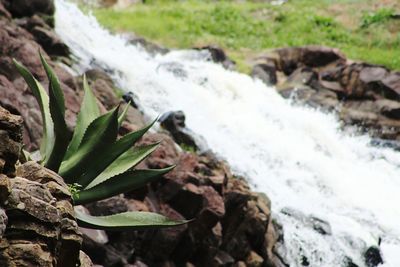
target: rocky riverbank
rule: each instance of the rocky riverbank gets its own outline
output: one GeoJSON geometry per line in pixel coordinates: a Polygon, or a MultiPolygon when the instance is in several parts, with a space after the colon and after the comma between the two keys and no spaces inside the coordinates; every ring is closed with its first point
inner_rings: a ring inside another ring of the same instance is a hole
{"type": "MultiPolygon", "coordinates": [[[[270,210],[270,201],[265,195],[252,192],[244,180],[233,176],[225,163],[220,161],[211,153],[198,154],[184,151],[175,143],[169,132],[165,131],[148,134],[141,140],[141,144],[162,141],[160,146],[141,167],[159,168],[177,164],[176,168],[169,174],[145,188],[87,206],[83,208],[95,216],[124,211],[155,211],[176,219],[194,219],[191,223],[177,228],[127,232],[112,232],[78,229],[74,218],[70,195],[66,186],[60,177],[32,162],[24,162],[20,152],[22,146],[29,151],[37,150],[41,134],[41,120],[39,108],[30,91],[12,64],[13,57],[27,66],[43,85],[48,86],[37,52],[41,49],[59,77],[67,104],[66,116],[68,126],[73,127],[82,97],[81,79],[69,73],[61,62],[67,62],[69,50],[52,30],[53,1],[13,1],[1,0],[0,5],[0,125],[1,138],[0,161],[1,165],[0,190],[1,223],[0,266],[73,266],[80,261],[82,266],[100,265],[107,266],[284,266],[275,253],[274,246],[279,237],[275,230],[270,210]]],[[[119,104],[128,105],[117,94],[111,79],[101,70],[90,70],[86,74],[103,110],[119,104]]],[[[144,115],[132,105],[128,110],[127,120],[120,134],[139,128],[145,124],[144,115]]]]}
{"type": "Polygon", "coordinates": [[[400,141],[400,72],[392,71],[385,67],[347,59],[339,50],[327,47],[317,46],[306,46],[277,49],[258,58],[252,72],[253,76],[259,78],[269,85],[275,85],[282,96],[293,99],[313,107],[335,112],[344,125],[356,125],[359,130],[379,139],[395,141],[400,141]]]}

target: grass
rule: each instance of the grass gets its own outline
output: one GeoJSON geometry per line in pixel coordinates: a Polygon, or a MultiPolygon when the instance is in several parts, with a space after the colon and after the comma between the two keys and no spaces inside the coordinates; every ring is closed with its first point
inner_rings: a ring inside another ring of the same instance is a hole
{"type": "Polygon", "coordinates": [[[393,69],[400,69],[400,20],[393,17],[395,12],[400,10],[400,6],[396,0],[293,0],[281,6],[275,6],[268,3],[221,1],[170,1],[154,0],[122,10],[106,8],[94,10],[94,14],[103,25],[115,32],[134,32],[153,41],[169,47],[182,48],[187,48],[209,44],[216,44],[225,49],[230,57],[237,61],[239,71],[249,72],[251,58],[273,48],[288,46],[298,46],[314,44],[325,45],[340,48],[349,58],[384,65],[393,69]]]}

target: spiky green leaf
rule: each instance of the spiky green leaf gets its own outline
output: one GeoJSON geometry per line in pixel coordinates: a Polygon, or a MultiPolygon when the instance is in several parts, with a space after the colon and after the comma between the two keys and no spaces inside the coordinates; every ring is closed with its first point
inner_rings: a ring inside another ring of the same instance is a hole
{"type": "Polygon", "coordinates": [[[160,178],[164,174],[168,172],[176,166],[171,166],[171,167],[162,169],[138,170],[131,170],[108,179],[105,181],[89,189],[81,190],[73,194],[74,205],[81,205],[104,199],[123,193],[140,188],[144,186],[148,183],[152,182],[160,178]]]}
{"type": "Polygon", "coordinates": [[[84,74],[83,79],[84,97],[82,103],[80,111],[77,117],[76,127],[75,128],[72,139],[68,147],[67,153],[64,158],[65,161],[70,158],[72,154],[76,152],[81,142],[85,132],[90,124],[98,117],[100,116],[100,110],[97,104],[97,100],[89,86],[85,75],[84,74]]]}
{"type": "Polygon", "coordinates": [[[98,155],[102,155],[102,151],[113,145],[117,137],[118,131],[118,106],[116,108],[101,116],[94,120],[88,127],[76,152],[68,159],[62,162],[59,173],[68,183],[75,183],[80,176],[87,171],[91,162],[96,162],[98,159],[98,155]]]}
{"type": "Polygon", "coordinates": [[[125,118],[127,113],[128,109],[130,106],[131,101],[129,101],[129,102],[125,107],[123,111],[119,117],[118,120],[118,124],[120,127],[125,118]]]}
{"type": "Polygon", "coordinates": [[[50,95],[50,90],[53,92],[54,96],[55,106],[57,106],[61,112],[61,113],[64,117],[65,111],[65,102],[63,93],[61,89],[60,83],[56,75],[43,56],[39,50],[40,59],[44,68],[49,81],[49,93],[50,95]]]}
{"type": "MultiPolygon", "coordinates": [[[[110,146],[105,146],[102,150],[97,153],[95,158],[86,166],[86,172],[81,176],[77,178],[76,182],[80,184],[85,188],[89,184],[101,173],[114,161],[121,155],[126,151],[132,147],[138,139],[139,140],[143,135],[154,123],[154,122],[147,126],[137,131],[127,134],[110,146]]],[[[140,161],[144,158],[139,156],[141,155],[136,155],[140,161]]],[[[133,163],[137,159],[132,159],[133,163]]],[[[145,154],[148,155],[149,153],[145,154]]]]}
{"type": "Polygon", "coordinates": [[[64,115],[65,113],[64,96],[58,79],[51,67],[49,66],[44,57],[40,54],[41,60],[46,72],[49,82],[49,105],[51,116],[53,122],[54,128],[55,140],[53,148],[49,156],[46,160],[44,165],[48,168],[52,170],[57,172],[65,154],[70,138],[70,133],[65,122],[64,115]]]}
{"type": "Polygon", "coordinates": [[[186,223],[189,221],[182,220],[176,221],[159,214],[147,212],[127,212],[106,216],[91,216],[75,210],[76,215],[79,226],[86,228],[96,229],[111,230],[134,230],[150,228],[152,229],[168,227],[181,225],[186,223]]]}
{"type": "Polygon", "coordinates": [[[34,77],[31,72],[20,63],[14,59],[14,63],[17,69],[28,85],[37,101],[40,106],[43,124],[43,134],[40,147],[42,162],[44,162],[49,158],[55,142],[55,137],[53,121],[52,122],[49,104],[49,97],[46,92],[42,86],[34,77]]]}

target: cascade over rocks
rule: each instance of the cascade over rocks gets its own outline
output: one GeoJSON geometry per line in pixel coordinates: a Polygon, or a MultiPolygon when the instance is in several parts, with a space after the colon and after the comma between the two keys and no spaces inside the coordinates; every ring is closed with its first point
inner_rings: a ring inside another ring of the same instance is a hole
{"type": "Polygon", "coordinates": [[[293,98],[300,102],[314,107],[336,112],[344,125],[357,125],[362,132],[367,132],[374,137],[400,141],[399,103],[400,97],[400,73],[386,68],[382,66],[348,60],[339,50],[321,46],[306,46],[277,49],[257,59],[256,64],[253,69],[253,76],[259,78],[267,84],[273,84],[274,77],[280,77],[277,81],[277,87],[282,96],[293,98]],[[260,66],[269,66],[264,68],[260,66]]]}

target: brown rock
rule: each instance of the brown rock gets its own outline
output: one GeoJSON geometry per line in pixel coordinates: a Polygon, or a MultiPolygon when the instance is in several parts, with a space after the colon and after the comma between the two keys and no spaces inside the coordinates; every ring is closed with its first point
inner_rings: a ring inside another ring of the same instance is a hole
{"type": "Polygon", "coordinates": [[[80,267],[94,267],[94,265],[88,255],[87,255],[82,251],[80,251],[79,258],[80,263],[80,267]]]}
{"type": "Polygon", "coordinates": [[[4,3],[7,8],[13,15],[14,16],[18,17],[31,16],[39,13],[49,15],[53,15],[53,14],[55,10],[54,2],[51,0],[3,0],[4,3]]]}
{"type": "Polygon", "coordinates": [[[388,75],[385,79],[382,80],[382,83],[392,91],[396,92],[398,96],[399,94],[400,96],[400,73],[398,72],[392,72],[392,73],[388,75]]]}
{"type": "Polygon", "coordinates": [[[49,55],[54,56],[61,56],[68,57],[70,53],[68,46],[54,33],[52,29],[48,29],[47,27],[35,26],[31,31],[31,32],[35,39],[43,48],[49,55]]]}
{"type": "Polygon", "coordinates": [[[260,79],[262,81],[267,85],[274,85],[276,84],[278,80],[277,81],[276,67],[274,63],[268,62],[270,63],[264,63],[256,64],[252,69],[251,75],[252,77],[260,79]]]}
{"type": "Polygon", "coordinates": [[[246,259],[246,265],[249,267],[259,267],[263,266],[264,259],[259,255],[255,252],[253,251],[252,250],[246,259]]]}
{"type": "Polygon", "coordinates": [[[292,73],[296,69],[300,66],[305,66],[314,68],[317,67],[322,67],[331,64],[335,62],[341,62],[345,61],[344,55],[337,49],[327,47],[319,46],[305,46],[303,47],[293,47],[278,49],[274,51],[278,56],[277,61],[277,65],[278,69],[282,71],[287,75],[292,73]]]}
{"type": "Polygon", "coordinates": [[[4,6],[0,1],[0,17],[5,17],[7,19],[11,19],[11,15],[8,10],[4,7],[4,6]]]}

